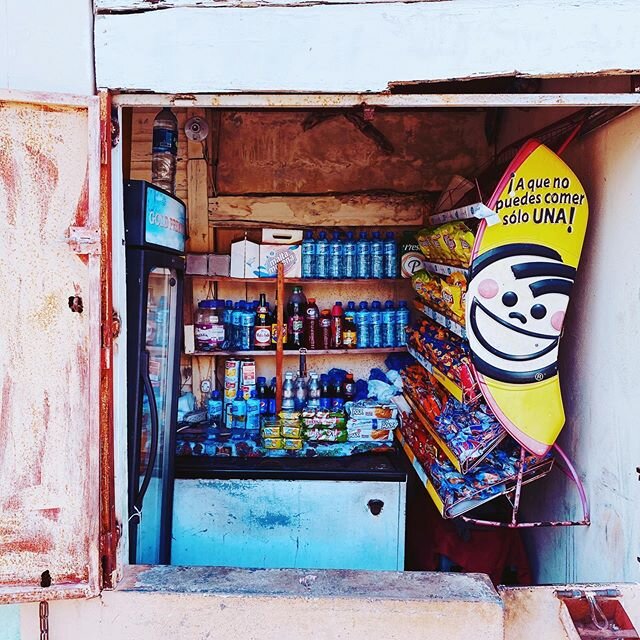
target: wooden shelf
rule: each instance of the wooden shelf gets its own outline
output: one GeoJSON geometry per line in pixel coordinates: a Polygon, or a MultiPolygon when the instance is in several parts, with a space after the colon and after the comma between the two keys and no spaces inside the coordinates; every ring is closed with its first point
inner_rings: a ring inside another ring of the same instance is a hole
{"type": "MultiPolygon", "coordinates": [[[[404,347],[383,348],[363,348],[349,349],[343,348],[339,349],[303,350],[284,350],[283,356],[299,356],[302,352],[306,355],[326,355],[349,354],[356,354],[360,355],[367,354],[381,354],[401,352],[406,352],[408,348],[404,347]]],[[[201,356],[235,356],[239,357],[248,356],[276,356],[275,348],[270,350],[225,351],[221,350],[208,352],[209,351],[196,351],[192,353],[183,355],[200,357],[201,356]]]]}
{"type": "MultiPolygon", "coordinates": [[[[362,279],[332,279],[302,278],[285,278],[285,284],[359,284],[384,283],[392,284],[403,283],[411,283],[411,280],[406,278],[384,278],[376,279],[372,278],[362,279]]],[[[194,278],[199,278],[222,283],[272,284],[276,284],[277,278],[235,278],[227,276],[212,276],[197,274],[185,274],[189,277],[194,278]]]]}

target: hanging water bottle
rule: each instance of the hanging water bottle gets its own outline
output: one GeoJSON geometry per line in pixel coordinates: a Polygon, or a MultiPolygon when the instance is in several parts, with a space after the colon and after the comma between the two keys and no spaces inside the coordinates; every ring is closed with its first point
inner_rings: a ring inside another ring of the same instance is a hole
{"type": "Polygon", "coordinates": [[[405,346],[407,342],[407,330],[409,326],[410,313],[406,301],[401,300],[398,304],[398,307],[396,311],[396,342],[397,346],[405,346]]]}
{"type": "Polygon", "coordinates": [[[170,193],[175,193],[175,182],[177,149],[178,127],[177,119],[170,109],[165,107],[156,116],[153,123],[152,154],[152,183],[170,193]]]}
{"type": "Polygon", "coordinates": [[[343,277],[349,279],[355,278],[357,273],[356,262],[356,243],[355,243],[352,231],[348,231],[343,246],[343,277]]]}
{"type": "Polygon", "coordinates": [[[321,231],[315,244],[315,277],[321,279],[326,279],[329,275],[329,245],[326,236],[326,232],[321,231]]]}
{"type": "Polygon", "coordinates": [[[332,239],[329,245],[329,278],[334,279],[341,279],[343,276],[343,245],[340,239],[340,232],[334,230],[332,239]]]}
{"type": "Polygon", "coordinates": [[[395,234],[392,232],[387,232],[384,241],[384,277],[389,278],[397,278],[398,276],[397,247],[395,239],[395,234]]]}
{"type": "Polygon", "coordinates": [[[356,313],[357,335],[357,348],[368,348],[370,345],[369,317],[368,304],[365,300],[359,303],[360,310],[356,313]]]}
{"type": "Polygon", "coordinates": [[[392,300],[387,300],[384,305],[384,309],[381,314],[382,330],[382,346],[386,348],[394,347],[397,345],[396,338],[396,314],[392,300]]]}
{"type": "Polygon", "coordinates": [[[370,244],[366,232],[362,231],[356,246],[356,272],[357,278],[365,279],[371,277],[370,250],[370,244]]]}
{"type": "Polygon", "coordinates": [[[371,303],[371,309],[369,313],[370,335],[370,339],[371,347],[378,348],[383,347],[381,315],[381,302],[376,300],[371,303]]]}
{"type": "Polygon", "coordinates": [[[303,278],[311,278],[315,277],[314,269],[315,265],[315,243],[313,237],[313,232],[310,230],[305,230],[304,237],[301,247],[301,273],[303,278]]]}
{"type": "Polygon", "coordinates": [[[372,235],[372,239],[370,243],[370,247],[371,277],[377,279],[384,278],[384,252],[383,243],[380,237],[380,233],[376,231],[372,235]]]}

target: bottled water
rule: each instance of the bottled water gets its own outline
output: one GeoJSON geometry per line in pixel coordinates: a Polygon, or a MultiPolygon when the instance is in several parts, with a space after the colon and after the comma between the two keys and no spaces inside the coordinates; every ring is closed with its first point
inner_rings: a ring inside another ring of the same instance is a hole
{"type": "Polygon", "coordinates": [[[222,427],[222,402],[219,390],[213,390],[207,404],[207,409],[208,419],[217,427],[222,427]]]}
{"type": "Polygon", "coordinates": [[[326,279],[329,275],[329,245],[326,236],[326,232],[321,231],[315,245],[315,277],[321,279],[326,279]]]}
{"type": "Polygon", "coordinates": [[[295,409],[295,397],[293,377],[293,372],[287,371],[285,374],[285,378],[283,382],[282,405],[282,409],[286,411],[291,411],[295,409]]]}
{"type": "Polygon", "coordinates": [[[382,336],[381,309],[381,302],[376,300],[371,303],[371,309],[369,313],[370,335],[370,341],[371,347],[378,348],[382,347],[383,343],[382,336]]]}
{"type": "Polygon", "coordinates": [[[334,279],[341,279],[343,276],[343,245],[340,239],[340,233],[334,230],[332,239],[329,245],[329,278],[334,279]]]}
{"type": "Polygon", "coordinates": [[[320,408],[321,388],[319,377],[317,372],[310,372],[309,377],[310,377],[308,385],[307,394],[308,399],[307,402],[307,407],[310,409],[315,409],[320,408]]]}
{"type": "Polygon", "coordinates": [[[233,349],[239,349],[241,342],[241,329],[243,313],[246,307],[245,301],[239,301],[235,303],[232,315],[232,330],[230,338],[230,342],[233,349]]]}
{"type": "Polygon", "coordinates": [[[346,239],[343,244],[343,277],[349,279],[355,278],[357,274],[356,261],[356,244],[354,240],[352,231],[348,231],[347,234],[346,239]]]}
{"type": "Polygon", "coordinates": [[[407,335],[406,331],[409,325],[410,313],[406,301],[399,301],[397,310],[396,311],[396,346],[404,346],[407,342],[407,335]]]}
{"type": "Polygon", "coordinates": [[[232,429],[232,437],[239,439],[245,437],[247,413],[247,404],[243,394],[243,390],[239,388],[236,396],[231,405],[232,429]]]}
{"type": "Polygon", "coordinates": [[[368,303],[364,301],[359,304],[360,310],[356,313],[357,335],[357,348],[366,348],[370,346],[369,316],[368,303]]]}
{"type": "Polygon", "coordinates": [[[250,398],[246,400],[246,432],[249,437],[255,437],[258,435],[260,427],[260,399],[256,397],[256,391],[252,390],[250,393],[250,398]]]}
{"type": "Polygon", "coordinates": [[[398,278],[398,273],[397,248],[394,232],[387,232],[384,241],[384,277],[389,278],[398,278]]]}
{"type": "Polygon", "coordinates": [[[380,237],[380,233],[376,231],[372,235],[372,239],[370,243],[370,265],[371,277],[375,279],[380,279],[384,277],[384,256],[383,243],[380,237]]]}
{"type": "Polygon", "coordinates": [[[371,274],[370,253],[370,244],[367,238],[367,233],[363,231],[361,234],[356,246],[356,274],[357,278],[370,278],[371,274]]]}
{"type": "Polygon", "coordinates": [[[302,376],[298,376],[295,382],[294,387],[294,408],[297,410],[301,410],[305,408],[307,400],[307,387],[305,378],[302,376]]]}
{"type": "Polygon", "coordinates": [[[172,194],[175,193],[176,160],[177,154],[178,126],[176,117],[169,108],[164,107],[156,116],[153,125],[152,150],[152,180],[153,184],[172,194]]]}
{"type": "Polygon", "coordinates": [[[312,231],[308,230],[304,234],[304,238],[301,247],[301,272],[303,278],[313,278],[315,275],[315,244],[312,231]]]}
{"type": "Polygon", "coordinates": [[[396,338],[396,314],[392,300],[387,300],[384,305],[384,309],[381,314],[382,332],[382,341],[383,347],[394,347],[397,345],[396,338]]]}
{"type": "Polygon", "coordinates": [[[253,340],[255,320],[255,311],[251,310],[253,305],[249,309],[245,309],[242,313],[240,332],[240,338],[238,348],[240,350],[251,350],[253,344],[253,340]]]}

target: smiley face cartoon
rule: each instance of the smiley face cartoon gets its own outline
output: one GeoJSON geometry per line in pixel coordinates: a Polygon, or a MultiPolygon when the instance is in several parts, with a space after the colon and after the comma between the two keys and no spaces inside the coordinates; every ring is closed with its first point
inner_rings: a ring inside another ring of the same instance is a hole
{"type": "Polygon", "coordinates": [[[467,330],[473,363],[477,371],[494,380],[516,384],[539,382],[557,374],[558,346],[570,293],[574,281],[576,269],[563,263],[558,251],[540,245],[521,243],[502,245],[487,252],[474,261],[467,294],[468,315],[467,330]]]}

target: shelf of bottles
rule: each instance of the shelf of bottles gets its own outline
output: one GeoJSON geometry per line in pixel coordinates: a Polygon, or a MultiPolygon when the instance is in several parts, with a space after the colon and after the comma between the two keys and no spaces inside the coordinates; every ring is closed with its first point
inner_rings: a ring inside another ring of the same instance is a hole
{"type": "MultiPolygon", "coordinates": [[[[356,354],[360,355],[367,354],[383,354],[408,351],[406,346],[367,348],[308,349],[290,350],[284,350],[283,356],[318,355],[325,355],[356,354]]],[[[273,348],[268,350],[228,350],[206,351],[195,351],[187,355],[198,356],[243,356],[259,357],[262,356],[274,356],[276,352],[273,348]]]]}
{"type": "MultiPolygon", "coordinates": [[[[327,278],[322,279],[316,278],[302,278],[284,277],[285,284],[344,284],[348,285],[359,284],[370,284],[379,282],[386,283],[410,283],[410,279],[400,278],[354,278],[350,279],[344,278],[335,279],[327,278]]],[[[206,279],[213,282],[224,283],[253,284],[277,284],[277,278],[242,278],[227,276],[196,274],[186,274],[192,278],[206,279]]]]}

